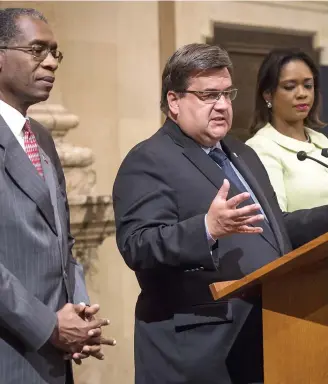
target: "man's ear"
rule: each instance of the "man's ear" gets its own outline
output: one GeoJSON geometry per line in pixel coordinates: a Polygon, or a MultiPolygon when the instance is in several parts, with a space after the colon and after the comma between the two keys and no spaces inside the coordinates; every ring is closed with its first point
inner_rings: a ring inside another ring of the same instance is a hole
{"type": "Polygon", "coordinates": [[[177,116],[179,113],[179,102],[180,98],[178,94],[176,92],[172,91],[168,91],[167,95],[167,99],[168,105],[170,111],[173,116],[177,116]]]}

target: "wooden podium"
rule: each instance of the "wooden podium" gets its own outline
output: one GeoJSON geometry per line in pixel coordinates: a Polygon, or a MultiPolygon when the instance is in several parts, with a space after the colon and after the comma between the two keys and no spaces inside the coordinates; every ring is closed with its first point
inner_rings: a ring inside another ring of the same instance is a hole
{"type": "Polygon", "coordinates": [[[214,299],[218,299],[239,296],[252,295],[252,290],[262,289],[264,360],[264,372],[265,384],[328,384],[328,232],[314,240],[255,271],[239,280],[233,281],[213,283],[210,287],[214,299]]]}

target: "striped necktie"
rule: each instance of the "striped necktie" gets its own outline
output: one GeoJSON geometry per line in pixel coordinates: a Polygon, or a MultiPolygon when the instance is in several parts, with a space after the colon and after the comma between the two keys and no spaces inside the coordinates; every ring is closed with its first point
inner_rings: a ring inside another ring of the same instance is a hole
{"type": "Polygon", "coordinates": [[[30,160],[35,167],[41,177],[44,178],[39,151],[38,146],[35,135],[31,129],[30,123],[27,119],[23,128],[24,138],[24,144],[26,153],[28,156],[30,160]]]}

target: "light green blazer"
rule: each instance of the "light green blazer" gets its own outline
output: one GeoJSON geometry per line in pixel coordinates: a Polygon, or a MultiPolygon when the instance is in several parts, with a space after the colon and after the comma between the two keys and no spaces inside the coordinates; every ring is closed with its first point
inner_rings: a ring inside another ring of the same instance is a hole
{"type": "Polygon", "coordinates": [[[253,148],[260,158],[268,173],[272,185],[277,195],[278,201],[282,210],[290,212],[300,209],[311,208],[323,205],[328,204],[328,169],[309,159],[303,161],[299,161],[296,155],[298,151],[304,151],[309,155],[320,160],[328,165],[328,159],[321,155],[321,148],[328,148],[328,138],[323,134],[308,128],[305,129],[311,139],[311,143],[302,142],[279,133],[271,124],[267,124],[245,143],[253,148]]]}

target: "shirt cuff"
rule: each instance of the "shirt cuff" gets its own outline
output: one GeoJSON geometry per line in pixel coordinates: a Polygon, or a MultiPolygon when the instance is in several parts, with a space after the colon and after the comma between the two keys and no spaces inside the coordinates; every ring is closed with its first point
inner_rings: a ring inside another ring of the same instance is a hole
{"type": "Polygon", "coordinates": [[[210,248],[212,248],[212,247],[216,242],[217,241],[213,239],[208,230],[206,220],[207,215],[206,213],[204,220],[205,228],[206,230],[207,240],[210,248]]]}

